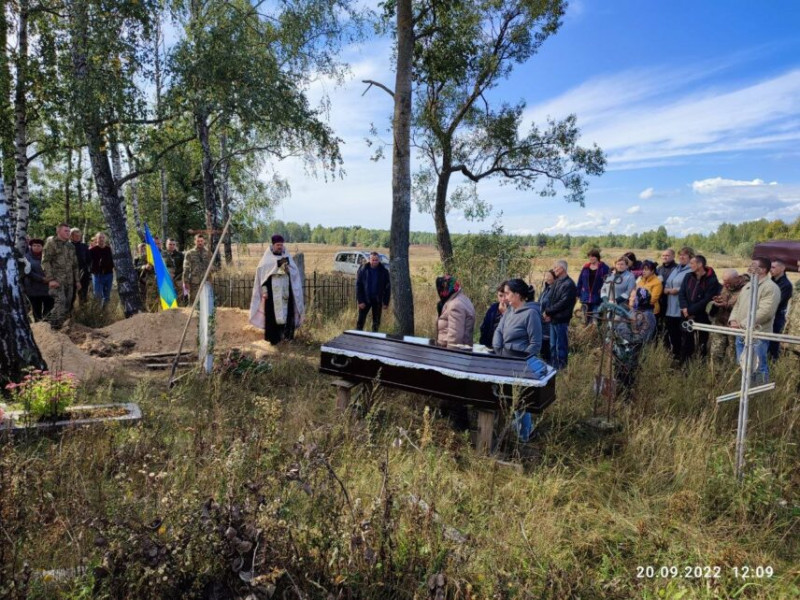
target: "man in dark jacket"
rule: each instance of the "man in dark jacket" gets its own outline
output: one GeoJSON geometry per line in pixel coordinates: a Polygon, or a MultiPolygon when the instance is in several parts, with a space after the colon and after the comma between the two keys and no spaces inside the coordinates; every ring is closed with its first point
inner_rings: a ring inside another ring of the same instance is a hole
{"type": "Polygon", "coordinates": [[[357,273],[356,286],[356,292],[358,307],[357,330],[363,330],[368,312],[372,311],[373,331],[378,331],[382,314],[382,310],[387,309],[390,301],[390,275],[388,271],[381,263],[379,254],[371,251],[369,262],[364,264],[357,273]]]}
{"type": "MultiPolygon", "coordinates": [[[[691,259],[689,264],[691,272],[683,279],[678,296],[682,316],[684,320],[693,320],[699,323],[710,324],[710,319],[707,310],[707,305],[721,292],[721,286],[715,273],[707,264],[705,257],[698,254],[691,259]]],[[[681,345],[681,362],[685,362],[695,353],[695,341],[694,332],[683,331],[681,345]]],[[[709,332],[698,332],[700,354],[707,357],[709,332]]]]}
{"type": "Polygon", "coordinates": [[[600,251],[596,248],[589,251],[588,256],[588,261],[582,269],[577,282],[577,289],[582,307],[585,324],[590,324],[594,319],[593,313],[595,313],[598,306],[602,303],[601,292],[605,279],[609,272],[609,268],[601,259],[600,251]]]}
{"type": "Polygon", "coordinates": [[[44,240],[36,238],[28,241],[28,251],[26,258],[30,266],[30,272],[24,276],[24,291],[30,302],[34,319],[37,323],[48,316],[54,305],[54,300],[49,294],[49,289],[47,279],[41,265],[44,240]]]}
{"type": "MultiPolygon", "coordinates": [[[[665,284],[671,273],[677,265],[675,258],[675,251],[671,247],[661,252],[662,264],[656,268],[656,275],[661,279],[663,285],[665,284]]],[[[665,317],[667,309],[668,295],[662,294],[659,299],[660,308],[657,319],[659,330],[663,332],[665,328],[665,317]]]]}
{"type": "Polygon", "coordinates": [[[76,297],[79,297],[82,304],[86,301],[90,283],[91,283],[91,260],[88,245],[82,241],[82,233],[80,229],[73,227],[70,231],[70,239],[75,249],[78,262],[80,289],[75,291],[72,299],[73,305],[76,297]]]}
{"type": "Polygon", "coordinates": [[[550,323],[550,342],[552,366],[557,369],[562,369],[567,366],[568,356],[568,328],[577,298],[577,288],[575,282],[567,275],[567,262],[559,259],[552,268],[557,278],[551,287],[549,304],[545,312],[544,321],[550,323]]]}
{"type": "MultiPolygon", "coordinates": [[[[779,287],[781,295],[773,326],[773,333],[782,334],[786,325],[786,321],[788,304],[792,297],[793,291],[792,285],[785,273],[786,269],[786,265],[781,259],[774,259],[771,263],[770,273],[775,284],[779,287]]],[[[768,356],[773,360],[778,360],[780,349],[780,342],[770,340],[768,348],[768,356]]]]}

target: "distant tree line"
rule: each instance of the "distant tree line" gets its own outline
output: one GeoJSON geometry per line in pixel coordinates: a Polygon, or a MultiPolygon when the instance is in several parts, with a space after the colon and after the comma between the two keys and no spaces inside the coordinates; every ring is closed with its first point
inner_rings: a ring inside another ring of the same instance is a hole
{"type": "MultiPolygon", "coordinates": [[[[800,217],[790,224],[780,220],[770,221],[763,219],[736,224],[724,223],[711,234],[691,234],[684,236],[670,236],[663,225],[653,230],[628,235],[612,233],[597,236],[562,234],[549,235],[542,233],[524,235],[506,234],[509,240],[517,244],[542,248],[567,250],[572,248],[611,247],[662,250],[668,247],[687,245],[703,251],[746,257],[750,255],[755,244],[770,239],[800,239],[800,217]]],[[[289,243],[317,243],[341,246],[388,247],[390,234],[388,230],[364,228],[360,226],[314,227],[307,223],[303,224],[275,220],[247,230],[240,230],[240,242],[261,242],[274,232],[281,232],[289,243]]],[[[410,232],[411,243],[417,245],[435,245],[437,240],[435,232],[410,232]]],[[[469,234],[453,234],[455,244],[469,234]]]]}

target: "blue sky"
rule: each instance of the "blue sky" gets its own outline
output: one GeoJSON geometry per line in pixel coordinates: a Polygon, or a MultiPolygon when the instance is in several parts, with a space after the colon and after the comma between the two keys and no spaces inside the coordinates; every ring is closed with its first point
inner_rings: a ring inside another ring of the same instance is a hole
{"type": "MultiPolygon", "coordinates": [[[[509,102],[526,101],[526,123],[577,113],[583,144],[599,143],[610,161],[605,175],[591,179],[585,207],[488,182],[478,186],[479,193],[493,205],[507,231],[585,234],[641,232],[664,224],[672,235],[711,231],[723,222],[737,222],[765,217],[791,221],[800,215],[800,0],[745,1],[741,0],[675,0],[669,3],[652,0],[572,0],[561,30],[546,42],[539,53],[500,84],[494,95],[509,102]]],[[[328,182],[307,173],[300,162],[285,161],[274,168],[289,180],[293,195],[275,209],[275,218],[328,226],[351,225],[388,229],[391,211],[391,161],[370,162],[372,151],[365,142],[371,122],[381,130],[389,126],[392,108],[390,96],[374,89],[364,95],[363,79],[374,79],[392,86],[391,45],[388,39],[373,39],[346,51],[352,74],[342,87],[322,80],[310,90],[312,97],[330,96],[329,122],[342,139],[346,177],[328,182]]],[[[492,219],[476,224],[454,214],[449,218],[452,232],[487,230],[492,219]]],[[[433,230],[432,217],[413,210],[413,230],[433,230]]]]}

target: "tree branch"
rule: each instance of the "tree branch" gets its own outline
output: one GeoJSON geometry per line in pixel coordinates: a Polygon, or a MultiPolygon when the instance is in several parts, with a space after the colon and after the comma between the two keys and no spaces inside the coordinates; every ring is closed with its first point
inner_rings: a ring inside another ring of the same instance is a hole
{"type": "Polygon", "coordinates": [[[100,125],[104,129],[120,124],[125,125],[136,125],[161,124],[174,118],[174,116],[168,116],[152,119],[129,119],[131,120],[115,119],[100,125]]]}
{"type": "Polygon", "coordinates": [[[179,140],[170,145],[161,152],[155,156],[150,167],[134,171],[129,173],[115,182],[116,188],[119,189],[127,182],[140,176],[143,175],[155,172],[158,168],[158,164],[165,155],[175,148],[195,139],[197,135],[192,135],[192,136],[179,140]]]}
{"type": "Polygon", "coordinates": [[[372,80],[362,80],[362,83],[369,84],[367,88],[362,94],[363,97],[369,90],[373,85],[385,91],[394,99],[394,92],[389,88],[383,84],[372,80]]]}

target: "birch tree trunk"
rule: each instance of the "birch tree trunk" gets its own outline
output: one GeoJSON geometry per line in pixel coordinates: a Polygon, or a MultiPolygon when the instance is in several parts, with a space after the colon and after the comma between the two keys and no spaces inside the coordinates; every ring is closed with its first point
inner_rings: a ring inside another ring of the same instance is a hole
{"type": "Polygon", "coordinates": [[[109,137],[109,144],[111,159],[112,176],[115,183],[115,187],[119,200],[122,212],[124,224],[126,229],[128,224],[127,215],[127,208],[124,190],[120,187],[116,187],[116,182],[122,179],[122,166],[121,155],[116,135],[112,133],[109,137]]]}
{"type": "MultiPolygon", "coordinates": [[[[155,60],[154,69],[155,88],[156,98],[156,114],[160,119],[163,115],[162,104],[162,84],[160,50],[162,37],[160,15],[156,22],[155,32],[154,55],[155,60]]],[[[161,232],[162,240],[165,242],[168,236],[167,232],[168,228],[168,210],[166,169],[161,165],[159,169],[160,185],[161,225],[161,232]]]]}
{"type": "MultiPolygon", "coordinates": [[[[135,229],[140,240],[144,241],[145,237],[141,216],[138,195],[138,189],[136,179],[129,180],[129,186],[135,229]]],[[[134,172],[137,168],[135,158],[129,146],[125,145],[128,162],[128,168],[130,172],[134,172]]]]}
{"type": "Polygon", "coordinates": [[[10,12],[6,9],[11,0],[0,0],[0,151],[2,163],[0,166],[0,170],[8,176],[4,181],[6,190],[10,198],[15,198],[15,188],[14,179],[15,167],[14,120],[12,100],[12,79],[10,65],[11,61],[9,56],[10,48],[8,41],[9,24],[8,19],[10,12]]]}
{"type": "Polygon", "coordinates": [[[104,141],[99,126],[91,123],[84,123],[84,128],[92,171],[101,206],[102,213],[108,226],[119,295],[126,318],[142,310],[142,300],[139,295],[136,273],[129,244],[126,218],[115,179],[112,173],[107,154],[102,149],[104,141]]]}
{"type": "Polygon", "coordinates": [[[15,257],[14,241],[11,234],[15,226],[11,217],[10,204],[6,197],[2,177],[0,173],[0,385],[21,381],[24,375],[23,370],[30,367],[45,370],[47,366],[33,337],[21,289],[18,263],[15,257]]]}
{"type": "MultiPolygon", "coordinates": [[[[129,244],[126,220],[120,191],[117,186],[105,149],[110,140],[105,139],[102,133],[102,121],[97,107],[92,103],[82,103],[81,108],[80,123],[84,133],[93,176],[101,205],[101,209],[108,227],[119,295],[126,318],[142,310],[142,301],[139,295],[136,273],[129,244]]],[[[69,3],[71,26],[71,48],[72,74],[79,90],[89,87],[88,59],[86,52],[89,37],[87,7],[81,2],[69,3]]]]}
{"type": "Polygon", "coordinates": [[[15,186],[16,206],[15,245],[20,254],[24,255],[27,250],[27,234],[30,210],[30,203],[28,183],[28,136],[27,125],[28,119],[27,108],[28,62],[28,26],[29,4],[28,0],[19,0],[18,29],[17,33],[18,41],[18,53],[14,102],[15,126],[15,186]]]}
{"type": "Polygon", "coordinates": [[[70,223],[71,203],[71,184],[73,173],[73,162],[72,158],[73,152],[71,148],[67,150],[67,172],[64,183],[64,188],[65,222],[69,224],[70,223]]]}
{"type": "Polygon", "coordinates": [[[413,14],[411,0],[397,0],[397,64],[394,94],[392,187],[392,208],[390,242],[390,272],[396,333],[403,335],[414,335],[414,308],[409,266],[409,255],[411,196],[410,141],[412,93],[413,14]]]}
{"type": "Polygon", "coordinates": [[[211,249],[215,248],[219,240],[219,223],[217,190],[213,170],[213,159],[209,139],[208,114],[202,110],[197,110],[194,116],[196,133],[202,149],[202,175],[206,228],[210,233],[211,249]]]}
{"type": "MultiPolygon", "coordinates": [[[[229,182],[230,164],[229,160],[224,160],[221,166],[221,191],[222,223],[227,223],[230,212],[230,186],[229,182]]],[[[231,229],[229,226],[223,241],[223,246],[226,264],[229,266],[233,264],[231,229]]],[[[227,154],[227,136],[224,132],[220,138],[220,156],[224,158],[227,154]]]]}

